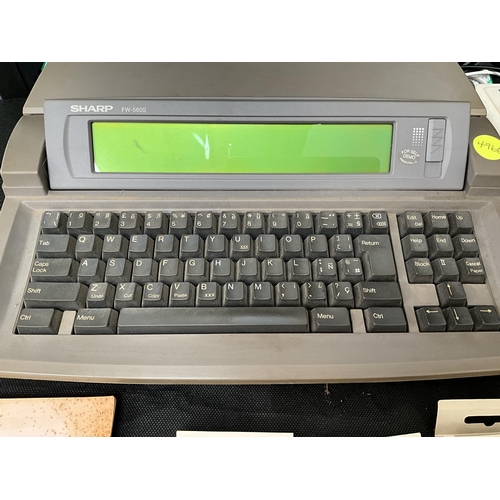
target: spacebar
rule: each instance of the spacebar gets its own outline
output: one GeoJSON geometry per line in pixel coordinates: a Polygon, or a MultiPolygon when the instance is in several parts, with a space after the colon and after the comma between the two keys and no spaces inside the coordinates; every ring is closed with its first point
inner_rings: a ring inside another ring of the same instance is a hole
{"type": "Polygon", "coordinates": [[[257,307],[179,308],[174,307],[166,308],[125,308],[121,309],[118,320],[118,334],[171,334],[194,333],[300,333],[309,332],[309,320],[307,310],[301,307],[285,307],[281,308],[257,307]]]}

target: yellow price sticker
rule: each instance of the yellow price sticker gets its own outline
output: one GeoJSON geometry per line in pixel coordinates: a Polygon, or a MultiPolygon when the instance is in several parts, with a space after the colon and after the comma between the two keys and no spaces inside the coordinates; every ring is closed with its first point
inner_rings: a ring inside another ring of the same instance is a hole
{"type": "Polygon", "coordinates": [[[481,135],[474,138],[473,144],[474,148],[479,155],[486,159],[491,160],[500,160],[500,139],[497,138],[490,135],[481,135]]]}

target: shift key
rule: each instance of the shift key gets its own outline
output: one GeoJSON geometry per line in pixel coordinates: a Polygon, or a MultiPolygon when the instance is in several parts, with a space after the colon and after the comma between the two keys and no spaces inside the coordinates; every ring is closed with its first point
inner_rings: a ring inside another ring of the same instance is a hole
{"type": "Polygon", "coordinates": [[[88,289],[88,287],[80,283],[59,283],[37,282],[29,285],[24,297],[25,308],[52,308],[60,310],[76,310],[84,308],[88,289]]]}
{"type": "Polygon", "coordinates": [[[376,234],[366,235],[364,234],[357,237],[354,241],[354,248],[355,256],[361,258],[363,265],[365,281],[396,281],[397,276],[390,236],[385,234],[376,234]]]}

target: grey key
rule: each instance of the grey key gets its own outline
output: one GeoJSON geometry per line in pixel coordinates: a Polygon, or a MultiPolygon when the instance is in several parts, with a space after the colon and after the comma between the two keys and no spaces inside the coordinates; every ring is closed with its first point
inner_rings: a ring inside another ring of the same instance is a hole
{"type": "Polygon", "coordinates": [[[140,285],[134,282],[128,282],[126,283],[119,283],[116,287],[115,297],[114,302],[114,309],[119,310],[125,307],[141,307],[142,288],[140,285]]]}
{"type": "Polygon", "coordinates": [[[205,259],[199,258],[186,260],[185,267],[184,281],[190,282],[196,285],[209,280],[209,263],[205,259]]]}
{"type": "Polygon", "coordinates": [[[167,307],[169,300],[169,287],[161,282],[151,282],[143,284],[142,307],[167,307]]]}
{"type": "Polygon", "coordinates": [[[443,310],[447,323],[447,330],[453,332],[459,332],[472,331],[474,327],[474,322],[467,307],[451,307],[443,310]]]}
{"type": "Polygon", "coordinates": [[[40,309],[26,308],[22,310],[17,323],[17,333],[22,334],[57,334],[58,332],[62,317],[62,312],[56,309],[51,308],[45,309],[40,309]]]}
{"type": "Polygon", "coordinates": [[[406,266],[408,278],[409,283],[433,283],[433,269],[430,260],[427,258],[414,258],[406,262],[406,266]]]}
{"type": "Polygon", "coordinates": [[[360,309],[364,309],[375,306],[392,307],[402,307],[403,304],[401,292],[398,283],[394,282],[361,282],[354,285],[355,306],[360,309]]]}
{"type": "Polygon", "coordinates": [[[282,306],[293,307],[301,305],[300,296],[300,290],[299,285],[295,282],[283,282],[276,285],[275,290],[275,300],[276,306],[282,306]]]}
{"type": "Polygon", "coordinates": [[[158,274],[158,263],[154,260],[150,258],[143,258],[139,259],[136,259],[133,261],[132,274],[131,280],[135,282],[140,284],[144,284],[149,282],[156,281],[158,274]]]}
{"type": "Polygon", "coordinates": [[[456,263],[458,267],[460,275],[460,281],[463,283],[485,283],[486,279],[486,273],[482,262],[480,258],[463,258],[456,263]]]}
{"type": "Polygon", "coordinates": [[[434,234],[427,239],[429,250],[429,259],[431,260],[439,258],[448,258],[453,257],[454,249],[451,237],[449,234],[434,234]]]}
{"type": "Polygon", "coordinates": [[[479,249],[476,237],[473,235],[469,235],[458,235],[453,238],[452,242],[454,249],[454,257],[458,260],[466,257],[470,257],[475,258],[479,256],[479,249]]]}
{"type": "Polygon", "coordinates": [[[74,282],[76,279],[78,268],[78,263],[72,259],[67,258],[65,259],[36,259],[34,260],[31,272],[31,280],[34,282],[74,282]]]}
{"type": "Polygon", "coordinates": [[[227,258],[229,254],[228,253],[228,241],[225,235],[221,234],[217,235],[213,234],[206,237],[205,244],[205,249],[204,258],[209,261],[218,258],[227,258]]]}
{"type": "Polygon", "coordinates": [[[252,307],[270,307],[274,306],[274,289],[273,285],[269,282],[258,282],[252,283],[249,287],[249,305],[252,307]]]}
{"type": "Polygon", "coordinates": [[[353,238],[363,233],[363,216],[361,212],[357,211],[348,211],[340,216],[340,232],[343,234],[350,234],[353,238]]]}
{"type": "Polygon", "coordinates": [[[407,324],[405,315],[402,308],[390,307],[372,307],[364,310],[364,315],[367,332],[371,333],[396,332],[407,332],[407,324]]]}
{"type": "Polygon", "coordinates": [[[114,302],[115,292],[115,288],[112,284],[108,283],[93,283],[89,284],[87,296],[86,301],[86,308],[113,308],[114,302]]]}
{"type": "Polygon", "coordinates": [[[126,259],[128,256],[128,247],[129,243],[125,236],[114,234],[107,234],[103,236],[102,260],[107,261],[112,258],[122,258],[126,259]]]}
{"type": "Polygon", "coordinates": [[[68,234],[43,234],[39,236],[36,251],[38,258],[75,258],[75,248],[76,242],[75,238],[68,234]]]}
{"type": "Polygon", "coordinates": [[[287,212],[272,212],[268,218],[268,233],[275,235],[278,240],[285,235],[290,233],[289,224],[289,218],[287,212]]]}
{"type": "Polygon", "coordinates": [[[237,234],[241,234],[241,220],[240,216],[237,212],[233,211],[223,211],[220,215],[218,225],[218,233],[224,235],[229,238],[237,234]]]}
{"type": "Polygon", "coordinates": [[[449,232],[452,237],[458,234],[473,234],[473,226],[472,217],[470,212],[464,211],[458,211],[453,213],[448,216],[450,227],[449,232]]]}
{"type": "Polygon", "coordinates": [[[91,215],[84,211],[73,211],[69,213],[67,224],[67,232],[73,236],[76,237],[81,234],[93,234],[93,219],[91,215]]]}
{"type": "Polygon", "coordinates": [[[193,232],[199,235],[204,238],[211,234],[213,235],[217,233],[217,221],[216,217],[214,213],[209,211],[203,212],[200,211],[196,213],[194,221],[194,227],[193,232]]]}
{"type": "Polygon", "coordinates": [[[145,213],[144,222],[144,233],[154,239],[159,235],[163,235],[167,234],[168,230],[168,220],[167,216],[163,213],[159,211],[149,211],[145,213]]]}
{"type": "Polygon", "coordinates": [[[234,307],[247,306],[247,285],[241,282],[232,282],[224,284],[222,292],[222,303],[223,307],[234,307]]]}
{"type": "Polygon", "coordinates": [[[28,287],[24,297],[25,308],[53,308],[61,310],[77,310],[85,307],[85,303],[88,290],[88,287],[80,283],[31,283],[28,287]]]}
{"type": "Polygon", "coordinates": [[[260,260],[263,260],[269,258],[278,258],[278,243],[275,234],[260,234],[255,240],[255,257],[260,260]]]}
{"type": "Polygon", "coordinates": [[[180,238],[179,258],[184,261],[193,258],[202,258],[204,254],[204,242],[200,235],[196,234],[190,235],[185,235],[180,238]]]}
{"type": "Polygon", "coordinates": [[[292,258],[300,258],[304,257],[303,246],[303,242],[301,236],[297,234],[293,235],[287,235],[283,236],[280,240],[280,257],[285,260],[288,260],[292,258]]]}
{"type": "Polygon", "coordinates": [[[153,258],[153,252],[154,242],[152,238],[146,234],[142,234],[140,235],[134,235],[130,236],[129,246],[128,253],[128,260],[132,261],[139,258],[153,258]]]}
{"type": "Polygon", "coordinates": [[[347,308],[337,307],[332,307],[328,308],[324,307],[316,308],[310,311],[310,315],[311,331],[317,333],[348,333],[352,332],[349,310],[347,308]]]}
{"type": "Polygon", "coordinates": [[[218,283],[210,282],[205,282],[199,284],[196,289],[196,307],[221,307],[221,287],[218,283]]]}
{"type": "Polygon", "coordinates": [[[99,309],[82,309],[77,312],[74,324],[74,333],[78,335],[113,334],[117,333],[118,312],[109,308],[103,308],[99,309]]]}
{"type": "Polygon", "coordinates": [[[452,258],[439,258],[432,261],[431,264],[433,271],[434,279],[434,283],[436,284],[444,282],[459,281],[459,270],[456,261],[452,258]]]}
{"type": "Polygon", "coordinates": [[[352,284],[357,283],[365,279],[363,271],[363,266],[360,258],[343,258],[338,263],[338,279],[341,281],[347,281],[352,284]]]}
{"type": "Polygon", "coordinates": [[[253,256],[253,240],[249,234],[239,234],[232,237],[230,243],[230,251],[229,255],[231,259],[236,260],[243,258],[248,258],[253,256]]]}
{"type": "Polygon", "coordinates": [[[249,284],[254,282],[261,281],[260,262],[255,258],[245,258],[243,259],[239,259],[236,264],[236,281],[240,281],[244,283],[249,284]]]}
{"type": "Polygon", "coordinates": [[[43,215],[41,225],[41,230],[42,234],[65,234],[67,231],[67,217],[64,213],[57,211],[46,211],[43,215]]]}
{"type": "Polygon", "coordinates": [[[351,282],[336,282],[332,283],[327,286],[328,301],[328,305],[332,307],[341,307],[354,308],[354,297],[351,282]]]}
{"type": "Polygon", "coordinates": [[[235,281],[234,274],[234,262],[228,258],[222,259],[214,259],[210,264],[210,281],[212,281],[223,285],[226,283],[235,281]]]}
{"type": "Polygon", "coordinates": [[[442,282],[436,286],[436,291],[439,299],[440,307],[445,308],[454,306],[457,307],[462,307],[466,306],[467,300],[466,294],[462,283],[458,282],[442,282]]]}
{"type": "Polygon", "coordinates": [[[255,238],[260,234],[265,233],[265,220],[264,215],[260,212],[246,212],[244,215],[242,229],[244,234],[247,234],[255,238]]]}
{"type": "Polygon", "coordinates": [[[109,211],[99,211],[95,212],[93,222],[93,233],[102,237],[108,234],[118,234],[118,217],[113,213],[109,211]]]}
{"type": "Polygon", "coordinates": [[[169,307],[194,307],[195,303],[195,295],[196,291],[195,287],[192,283],[184,282],[179,282],[171,284],[170,290],[169,307]]]}
{"type": "Polygon", "coordinates": [[[474,322],[474,331],[500,331],[500,318],[496,307],[492,306],[476,306],[478,307],[471,308],[470,311],[471,316],[474,322]]]}
{"type": "Polygon", "coordinates": [[[330,257],[335,258],[337,261],[343,258],[354,257],[354,251],[353,247],[352,238],[350,234],[340,234],[332,237],[329,241],[329,245],[330,257]]]}
{"type": "Polygon", "coordinates": [[[401,238],[405,237],[408,234],[420,234],[424,233],[424,221],[421,213],[413,211],[408,211],[398,216],[398,226],[401,238]]]}
{"type": "Polygon", "coordinates": [[[313,234],[314,230],[314,220],[311,212],[302,211],[298,211],[293,214],[291,218],[291,233],[300,235],[304,238],[311,234],[313,234]]]}
{"type": "Polygon", "coordinates": [[[388,234],[389,230],[389,224],[388,217],[386,212],[378,211],[370,211],[364,218],[364,233],[369,234],[388,234]]]}
{"type": "Polygon", "coordinates": [[[160,261],[159,270],[158,280],[166,284],[170,285],[174,283],[183,281],[184,277],[184,263],[176,258],[171,259],[163,259],[160,261]]]}
{"type": "Polygon", "coordinates": [[[327,258],[329,257],[327,236],[321,234],[319,235],[310,235],[305,239],[304,244],[304,249],[305,257],[312,261],[318,258],[327,258]]]}
{"type": "Polygon", "coordinates": [[[303,284],[309,281],[312,281],[311,264],[309,260],[305,258],[292,258],[287,263],[287,277],[288,281],[292,281],[299,284],[303,284]]]}
{"type": "Polygon", "coordinates": [[[178,258],[179,254],[179,241],[174,235],[168,234],[164,234],[156,236],[154,251],[154,259],[158,261],[165,259],[174,258],[178,258]]]}
{"type": "Polygon", "coordinates": [[[304,333],[309,331],[309,320],[307,310],[303,308],[299,308],[235,307],[229,308],[177,308],[123,309],[120,313],[118,321],[118,334],[160,334],[197,333],[304,333]]]}
{"type": "Polygon", "coordinates": [[[389,235],[381,234],[375,235],[362,235],[357,237],[354,241],[355,256],[360,258],[363,264],[363,268],[366,281],[396,281],[397,275],[392,247],[389,235]]]}
{"type": "Polygon", "coordinates": [[[446,331],[446,320],[442,311],[441,308],[435,307],[423,307],[416,310],[416,316],[420,332],[441,332],[446,331]]]}
{"type": "Polygon", "coordinates": [[[333,258],[320,258],[322,259],[317,259],[312,262],[312,277],[313,281],[320,281],[328,284],[338,280],[337,271],[337,264],[333,258]]]}
{"type": "Polygon", "coordinates": [[[83,259],[90,258],[96,258],[101,259],[102,255],[103,240],[97,236],[93,234],[82,234],[77,237],[75,248],[75,259],[79,261],[83,259]]]}
{"type": "Polygon", "coordinates": [[[308,309],[312,309],[316,307],[327,307],[328,303],[327,292],[327,286],[322,282],[306,282],[301,287],[301,297],[302,305],[308,309]]]}
{"type": "Polygon", "coordinates": [[[112,258],[107,261],[104,277],[105,281],[116,285],[119,283],[128,282],[131,280],[132,266],[131,262],[123,258],[112,258]]]}
{"type": "Polygon", "coordinates": [[[316,234],[324,234],[327,238],[331,238],[336,234],[338,234],[338,217],[335,212],[327,211],[322,211],[316,216],[316,220],[315,229],[316,234]]]}
{"type": "Polygon", "coordinates": [[[182,211],[175,211],[171,213],[170,220],[170,224],[169,233],[175,236],[180,239],[183,235],[188,234],[192,234],[193,230],[193,221],[192,217],[188,212],[182,211]]]}
{"type": "Polygon", "coordinates": [[[100,282],[104,281],[104,277],[106,266],[104,262],[99,259],[94,258],[90,259],[85,259],[81,261],[78,269],[77,280],[81,283],[88,285],[91,283],[100,282]]]}
{"type": "Polygon", "coordinates": [[[136,212],[130,211],[123,211],[120,215],[118,227],[119,229],[119,233],[129,238],[131,236],[135,234],[142,234],[144,229],[144,223],[142,215],[136,212]]]}
{"type": "Polygon", "coordinates": [[[424,219],[425,227],[424,231],[426,236],[429,236],[435,234],[447,234],[449,231],[449,223],[448,218],[446,212],[442,211],[432,211],[425,215],[424,219]]]}
{"type": "Polygon", "coordinates": [[[262,272],[261,276],[263,281],[267,281],[275,285],[281,282],[286,280],[286,267],[283,259],[273,258],[271,259],[266,259],[261,263],[262,267],[262,272]]]}
{"type": "Polygon", "coordinates": [[[413,234],[409,234],[403,238],[401,242],[403,253],[405,260],[408,260],[414,258],[427,258],[429,255],[429,250],[427,240],[424,235],[413,234]]]}

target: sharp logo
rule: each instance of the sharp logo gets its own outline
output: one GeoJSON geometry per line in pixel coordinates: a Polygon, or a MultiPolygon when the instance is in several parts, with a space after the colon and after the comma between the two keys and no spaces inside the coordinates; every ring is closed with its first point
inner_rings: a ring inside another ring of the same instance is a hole
{"type": "Polygon", "coordinates": [[[71,105],[70,110],[74,113],[86,113],[91,112],[106,113],[112,110],[114,106],[108,105],[71,105]]]}

